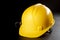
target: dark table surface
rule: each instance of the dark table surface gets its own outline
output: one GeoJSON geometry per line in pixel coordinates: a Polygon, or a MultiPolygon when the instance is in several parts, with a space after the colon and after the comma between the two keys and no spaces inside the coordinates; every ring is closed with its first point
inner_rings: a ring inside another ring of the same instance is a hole
{"type": "Polygon", "coordinates": [[[45,36],[37,38],[29,38],[19,37],[19,40],[60,40],[60,15],[54,15],[55,20],[55,24],[52,29],[52,33],[50,34],[46,34],[45,36]]]}

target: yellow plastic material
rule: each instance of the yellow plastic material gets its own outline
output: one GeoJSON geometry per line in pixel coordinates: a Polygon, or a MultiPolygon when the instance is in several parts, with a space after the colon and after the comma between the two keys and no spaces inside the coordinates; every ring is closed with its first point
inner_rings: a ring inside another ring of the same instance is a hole
{"type": "Polygon", "coordinates": [[[34,38],[39,37],[49,30],[54,24],[55,23],[52,12],[51,11],[49,8],[42,4],[38,3],[38,4],[33,5],[29,7],[23,12],[21,20],[22,24],[20,26],[19,31],[19,35],[24,36],[22,37],[34,38]]]}

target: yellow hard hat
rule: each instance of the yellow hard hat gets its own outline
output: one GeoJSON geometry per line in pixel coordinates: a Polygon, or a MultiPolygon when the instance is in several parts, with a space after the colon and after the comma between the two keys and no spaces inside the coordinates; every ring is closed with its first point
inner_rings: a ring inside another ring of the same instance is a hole
{"type": "Polygon", "coordinates": [[[21,20],[22,24],[20,26],[19,31],[19,35],[24,36],[22,37],[34,38],[39,37],[45,33],[53,26],[55,22],[53,16],[53,15],[50,9],[44,5],[40,3],[38,3],[29,7],[23,12],[21,20]]]}

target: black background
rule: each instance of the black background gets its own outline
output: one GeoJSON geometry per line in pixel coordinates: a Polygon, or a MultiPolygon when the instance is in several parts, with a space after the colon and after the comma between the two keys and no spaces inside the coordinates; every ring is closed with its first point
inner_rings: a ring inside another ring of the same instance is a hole
{"type": "Polygon", "coordinates": [[[55,16],[57,13],[59,14],[60,13],[60,1],[59,0],[16,0],[15,2],[14,1],[9,2],[10,5],[9,6],[11,5],[11,7],[9,7],[9,10],[11,8],[11,10],[9,11],[10,13],[8,14],[8,18],[9,20],[8,21],[9,21],[8,30],[9,30],[9,33],[10,35],[9,36],[11,36],[11,38],[13,38],[13,36],[16,36],[17,39],[19,35],[18,36],[19,26],[15,27],[15,22],[20,22],[21,21],[21,17],[24,10],[28,7],[34,4],[36,4],[36,3],[41,3],[47,6],[47,7],[49,7],[52,11],[55,16]],[[12,7],[12,8],[11,7],[12,7]],[[10,11],[11,11],[11,12],[10,11]]]}

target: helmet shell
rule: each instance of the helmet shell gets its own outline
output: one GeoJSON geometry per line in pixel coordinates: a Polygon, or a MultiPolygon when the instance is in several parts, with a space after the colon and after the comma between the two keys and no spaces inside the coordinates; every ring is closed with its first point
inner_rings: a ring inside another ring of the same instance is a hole
{"type": "Polygon", "coordinates": [[[53,15],[50,9],[44,5],[39,3],[40,4],[36,4],[29,7],[23,12],[21,20],[22,24],[19,29],[19,35],[26,37],[33,38],[38,37],[42,35],[51,28],[54,23],[53,15]]]}

